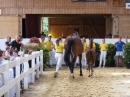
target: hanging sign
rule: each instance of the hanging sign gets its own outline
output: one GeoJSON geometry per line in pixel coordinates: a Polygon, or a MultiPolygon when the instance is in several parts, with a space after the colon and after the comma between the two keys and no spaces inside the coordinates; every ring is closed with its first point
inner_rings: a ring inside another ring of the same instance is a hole
{"type": "Polygon", "coordinates": [[[130,0],[126,0],[126,9],[130,9],[130,0]]]}
{"type": "Polygon", "coordinates": [[[106,0],[71,0],[74,2],[104,2],[108,0],[106,0]]]}

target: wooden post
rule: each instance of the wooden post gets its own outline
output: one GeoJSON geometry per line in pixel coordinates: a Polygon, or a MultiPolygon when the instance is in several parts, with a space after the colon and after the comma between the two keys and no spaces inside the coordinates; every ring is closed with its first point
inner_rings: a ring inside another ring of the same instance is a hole
{"type": "Polygon", "coordinates": [[[128,43],[128,36],[126,36],[126,43],[128,43]]]}

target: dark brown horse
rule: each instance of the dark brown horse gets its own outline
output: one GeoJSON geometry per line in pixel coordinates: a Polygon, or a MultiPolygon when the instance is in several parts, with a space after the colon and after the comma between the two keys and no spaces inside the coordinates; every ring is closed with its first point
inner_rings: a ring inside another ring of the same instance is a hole
{"type": "Polygon", "coordinates": [[[82,59],[83,46],[80,38],[77,31],[74,32],[74,33],[66,38],[64,44],[65,49],[64,60],[65,62],[69,67],[71,74],[71,75],[74,79],[74,66],[76,59],[77,56],[79,56],[79,59],[80,63],[79,61],[80,67],[80,76],[83,76],[82,71],[81,59],[82,59]]]}
{"type": "Polygon", "coordinates": [[[93,39],[90,39],[89,43],[89,47],[86,52],[87,64],[88,64],[89,76],[88,77],[92,76],[93,74],[93,65],[96,60],[96,53],[94,49],[93,48],[93,39]]]}

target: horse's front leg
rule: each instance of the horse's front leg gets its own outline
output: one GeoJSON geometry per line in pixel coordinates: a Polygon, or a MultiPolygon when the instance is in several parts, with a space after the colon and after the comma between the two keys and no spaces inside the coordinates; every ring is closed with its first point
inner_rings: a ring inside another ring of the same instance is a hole
{"type": "Polygon", "coordinates": [[[80,56],[79,54],[79,59],[80,71],[80,76],[83,76],[82,71],[82,66],[81,62],[82,58],[82,53],[80,56]]]}

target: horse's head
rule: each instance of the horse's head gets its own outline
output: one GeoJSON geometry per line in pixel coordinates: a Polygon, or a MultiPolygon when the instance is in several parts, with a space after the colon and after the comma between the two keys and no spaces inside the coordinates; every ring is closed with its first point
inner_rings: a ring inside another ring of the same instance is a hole
{"type": "Polygon", "coordinates": [[[75,30],[73,34],[73,35],[78,36],[79,36],[79,28],[75,28],[75,30]]]}
{"type": "Polygon", "coordinates": [[[93,38],[89,38],[89,44],[91,50],[93,47],[93,38]]]}

